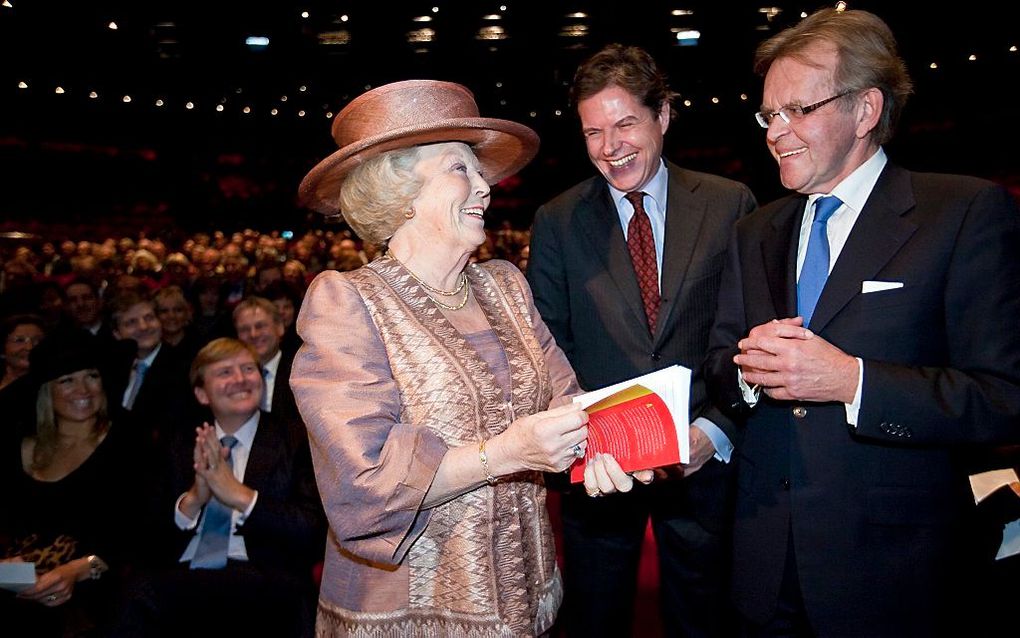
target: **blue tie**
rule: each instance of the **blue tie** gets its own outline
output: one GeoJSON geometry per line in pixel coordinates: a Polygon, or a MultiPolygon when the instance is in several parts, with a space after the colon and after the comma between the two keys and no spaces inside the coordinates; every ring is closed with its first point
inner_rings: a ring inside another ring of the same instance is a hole
{"type": "Polygon", "coordinates": [[[808,327],[829,273],[830,258],[829,245],[827,234],[827,221],[843,203],[838,197],[830,195],[817,199],[815,203],[815,215],[811,228],[805,257],[797,287],[798,299],[798,314],[803,317],[805,327],[808,327]]]}
{"type": "MultiPolygon", "coordinates": [[[[232,511],[213,496],[206,505],[204,522],[195,554],[190,563],[190,569],[223,569],[227,564],[227,559],[232,520],[232,511]]],[[[232,449],[238,442],[235,437],[228,435],[220,439],[221,445],[231,450],[227,457],[227,462],[232,468],[232,449]]]]}
{"type": "Polygon", "coordinates": [[[144,377],[147,371],[148,365],[143,359],[134,363],[134,377],[131,384],[129,393],[122,403],[122,407],[128,410],[131,410],[136,399],[139,391],[144,381],[144,377]]]}

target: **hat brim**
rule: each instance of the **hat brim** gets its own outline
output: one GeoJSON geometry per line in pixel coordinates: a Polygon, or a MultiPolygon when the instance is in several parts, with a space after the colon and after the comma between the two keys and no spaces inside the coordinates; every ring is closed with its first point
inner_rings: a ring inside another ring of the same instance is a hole
{"type": "Polygon", "coordinates": [[[425,144],[445,142],[462,142],[470,146],[481,164],[483,175],[488,183],[494,184],[519,171],[536,155],[539,147],[539,139],[536,133],[526,126],[507,120],[480,117],[454,119],[432,123],[426,126],[400,128],[347,145],[318,163],[303,179],[299,188],[299,200],[301,204],[326,215],[340,214],[339,195],[343,181],[352,170],[369,159],[388,151],[425,144]]]}

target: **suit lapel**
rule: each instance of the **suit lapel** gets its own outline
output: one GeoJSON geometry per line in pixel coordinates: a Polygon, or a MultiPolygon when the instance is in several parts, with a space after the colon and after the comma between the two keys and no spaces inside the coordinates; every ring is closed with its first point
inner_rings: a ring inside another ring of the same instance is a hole
{"type": "Polygon", "coordinates": [[[607,186],[603,179],[595,179],[584,197],[586,204],[578,207],[578,215],[583,233],[591,246],[592,255],[602,260],[607,271],[616,285],[623,300],[633,313],[635,322],[647,326],[640,290],[615,206],[611,200],[607,186]]]}
{"type": "Polygon", "coordinates": [[[775,213],[762,240],[761,248],[764,267],[776,318],[784,318],[797,315],[796,293],[796,276],[797,240],[806,198],[794,196],[775,213]]]}
{"type": "Polygon", "coordinates": [[[699,182],[677,166],[667,162],[668,183],[661,281],[661,292],[662,296],[656,328],[657,339],[662,337],[665,328],[677,305],[684,278],[689,267],[707,211],[707,202],[693,194],[699,182]]]}
{"type": "Polygon", "coordinates": [[[267,469],[273,467],[273,460],[282,448],[276,430],[276,423],[270,414],[264,411],[260,414],[258,427],[254,436],[245,471],[243,482],[253,489],[264,491],[267,469]]]}
{"type": "Polygon", "coordinates": [[[848,302],[861,292],[862,282],[874,278],[917,229],[916,224],[903,218],[903,214],[915,206],[909,172],[894,166],[887,165],[874,188],[831,272],[819,299],[812,320],[811,329],[819,333],[848,302]]]}

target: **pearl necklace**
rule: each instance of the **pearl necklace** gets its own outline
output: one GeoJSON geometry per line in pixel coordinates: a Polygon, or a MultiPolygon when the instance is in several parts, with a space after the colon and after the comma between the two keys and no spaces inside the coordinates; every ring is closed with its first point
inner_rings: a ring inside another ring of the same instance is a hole
{"type": "Polygon", "coordinates": [[[471,290],[467,285],[467,275],[463,272],[460,273],[459,282],[458,286],[452,291],[448,291],[433,287],[426,283],[390,252],[387,255],[405,269],[412,278],[426,290],[428,296],[435,304],[441,308],[449,310],[459,310],[465,307],[469,299],[471,290]],[[453,296],[463,292],[463,298],[456,304],[447,304],[437,299],[434,295],[453,296]]]}

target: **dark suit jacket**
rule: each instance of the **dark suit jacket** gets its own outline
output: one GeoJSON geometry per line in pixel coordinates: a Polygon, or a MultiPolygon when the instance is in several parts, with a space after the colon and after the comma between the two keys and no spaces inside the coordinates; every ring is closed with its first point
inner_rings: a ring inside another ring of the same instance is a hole
{"type": "Polygon", "coordinates": [[[282,355],[276,373],[272,398],[272,414],[279,419],[300,426],[304,433],[304,425],[297,408],[293,393],[289,382],[295,351],[291,350],[282,350],[282,355]]]}
{"type": "MultiPolygon", "coordinates": [[[[780,402],[764,397],[749,415],[738,457],[738,488],[735,526],[734,597],[743,614],[763,623],[775,608],[791,531],[801,589],[812,628],[821,635],[937,635],[940,610],[963,613],[949,596],[955,543],[966,517],[968,484],[958,457],[968,444],[1020,439],[1020,286],[1020,224],[1015,203],[1004,189],[975,178],[911,173],[889,163],[884,170],[834,266],[817,305],[810,329],[840,349],[864,360],[862,400],[856,428],[848,427],[844,404],[780,402]],[[864,281],[903,282],[902,288],[862,294],[864,281]]],[[[736,342],[760,323],[796,315],[796,264],[798,235],[806,197],[789,196],[762,208],[737,225],[722,290],[707,369],[716,404],[745,410],[732,358],[736,342]]]]}
{"type": "MultiPolygon", "coordinates": [[[[268,413],[262,412],[242,483],[259,492],[258,499],[252,513],[237,531],[244,536],[249,562],[255,566],[298,574],[307,579],[312,565],[322,560],[325,545],[326,523],[313,472],[307,437],[294,435],[289,426],[268,413]]],[[[172,537],[171,548],[163,560],[177,562],[196,530],[180,531],[173,522],[173,507],[176,499],[192,485],[194,478],[193,462],[194,430],[189,436],[182,434],[175,439],[170,451],[170,476],[166,484],[169,488],[160,503],[164,528],[172,537]]]]}
{"type": "MultiPolygon", "coordinates": [[[[731,227],[736,220],[756,207],[754,198],[747,186],[724,178],[682,169],[667,161],[668,183],[660,307],[655,336],[650,336],[638,285],[617,212],[601,174],[574,187],[537,210],[532,232],[527,276],[541,315],[571,363],[583,388],[592,390],[678,363],[692,369],[691,418],[706,415],[734,440],[737,433],[728,419],[708,406],[700,369],[706,352],[731,227]]],[[[703,482],[712,484],[698,500],[713,520],[723,515],[712,474],[723,469],[710,464],[691,478],[692,488],[703,482]]]]}
{"type": "MultiPolygon", "coordinates": [[[[136,428],[149,431],[155,441],[165,436],[171,436],[179,429],[188,430],[197,417],[204,414],[194,396],[188,380],[188,371],[191,363],[178,348],[164,343],[146,373],[131,410],[125,412],[125,418],[136,428]]],[[[130,380],[131,369],[137,349],[132,340],[117,341],[112,357],[119,360],[112,370],[108,398],[115,411],[119,411],[123,395],[130,380]]]]}

